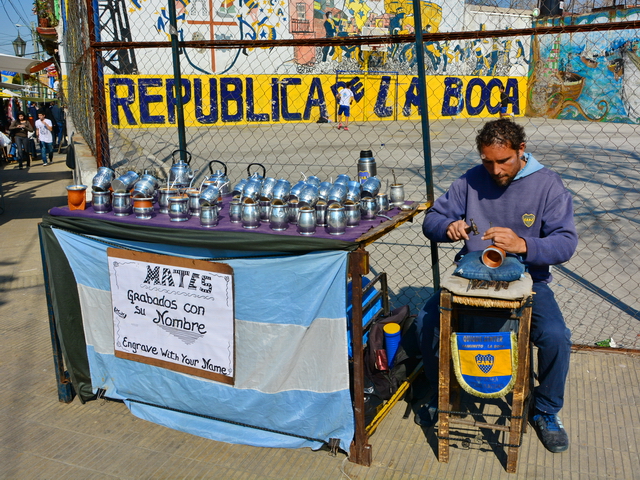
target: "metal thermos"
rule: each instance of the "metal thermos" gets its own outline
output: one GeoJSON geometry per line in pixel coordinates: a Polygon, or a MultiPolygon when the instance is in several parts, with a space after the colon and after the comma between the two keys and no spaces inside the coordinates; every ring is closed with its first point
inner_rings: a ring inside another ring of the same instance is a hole
{"type": "Polygon", "coordinates": [[[376,176],[377,172],[376,163],[372,153],[372,151],[360,151],[360,157],[358,163],[358,181],[363,184],[369,177],[376,176]]]}

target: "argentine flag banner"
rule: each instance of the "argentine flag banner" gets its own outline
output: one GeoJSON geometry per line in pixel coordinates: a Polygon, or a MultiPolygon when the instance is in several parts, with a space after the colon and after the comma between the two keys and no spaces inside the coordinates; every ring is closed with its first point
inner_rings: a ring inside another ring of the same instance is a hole
{"type": "Polygon", "coordinates": [[[516,334],[512,332],[482,333],[459,333],[452,333],[451,341],[452,357],[456,378],[463,389],[473,395],[486,398],[495,398],[504,396],[511,391],[515,382],[515,373],[517,369],[517,349],[516,334]]]}

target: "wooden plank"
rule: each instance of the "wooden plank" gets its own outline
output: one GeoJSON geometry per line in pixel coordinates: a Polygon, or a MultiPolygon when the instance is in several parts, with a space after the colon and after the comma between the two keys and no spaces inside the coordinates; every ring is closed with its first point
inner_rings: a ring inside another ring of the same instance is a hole
{"type": "Polygon", "coordinates": [[[402,211],[398,214],[374,228],[370,230],[354,241],[364,246],[369,245],[404,223],[411,220],[421,212],[430,207],[431,204],[415,202],[410,205],[411,210],[402,211]]]}

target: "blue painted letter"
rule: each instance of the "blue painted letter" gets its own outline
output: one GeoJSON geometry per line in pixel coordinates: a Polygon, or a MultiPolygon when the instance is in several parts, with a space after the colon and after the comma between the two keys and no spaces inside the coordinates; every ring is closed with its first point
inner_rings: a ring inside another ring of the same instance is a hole
{"type": "Polygon", "coordinates": [[[135,102],[135,93],[133,80],[129,78],[111,78],[109,81],[109,89],[111,118],[111,124],[118,126],[120,125],[119,109],[117,108],[121,107],[129,125],[138,125],[131,110],[130,105],[135,102]],[[127,97],[117,97],[117,87],[121,85],[127,86],[127,97]]]}

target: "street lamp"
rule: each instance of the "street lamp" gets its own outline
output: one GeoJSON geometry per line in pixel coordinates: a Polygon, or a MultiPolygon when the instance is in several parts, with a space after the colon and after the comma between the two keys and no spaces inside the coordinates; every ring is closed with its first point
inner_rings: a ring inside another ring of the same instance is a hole
{"type": "MultiPolygon", "coordinates": [[[[26,42],[20,37],[20,33],[18,31],[18,37],[12,42],[14,50],[16,56],[21,57],[25,55],[26,46],[26,42]]],[[[20,73],[20,85],[22,86],[24,83],[23,73],[20,73]]],[[[22,107],[23,111],[25,106],[24,99],[24,91],[22,91],[23,98],[22,99],[23,104],[22,107]]]]}
{"type": "Polygon", "coordinates": [[[18,37],[12,42],[14,50],[16,56],[21,57],[25,55],[26,46],[26,42],[22,39],[19,33],[18,32],[18,37]]]}

